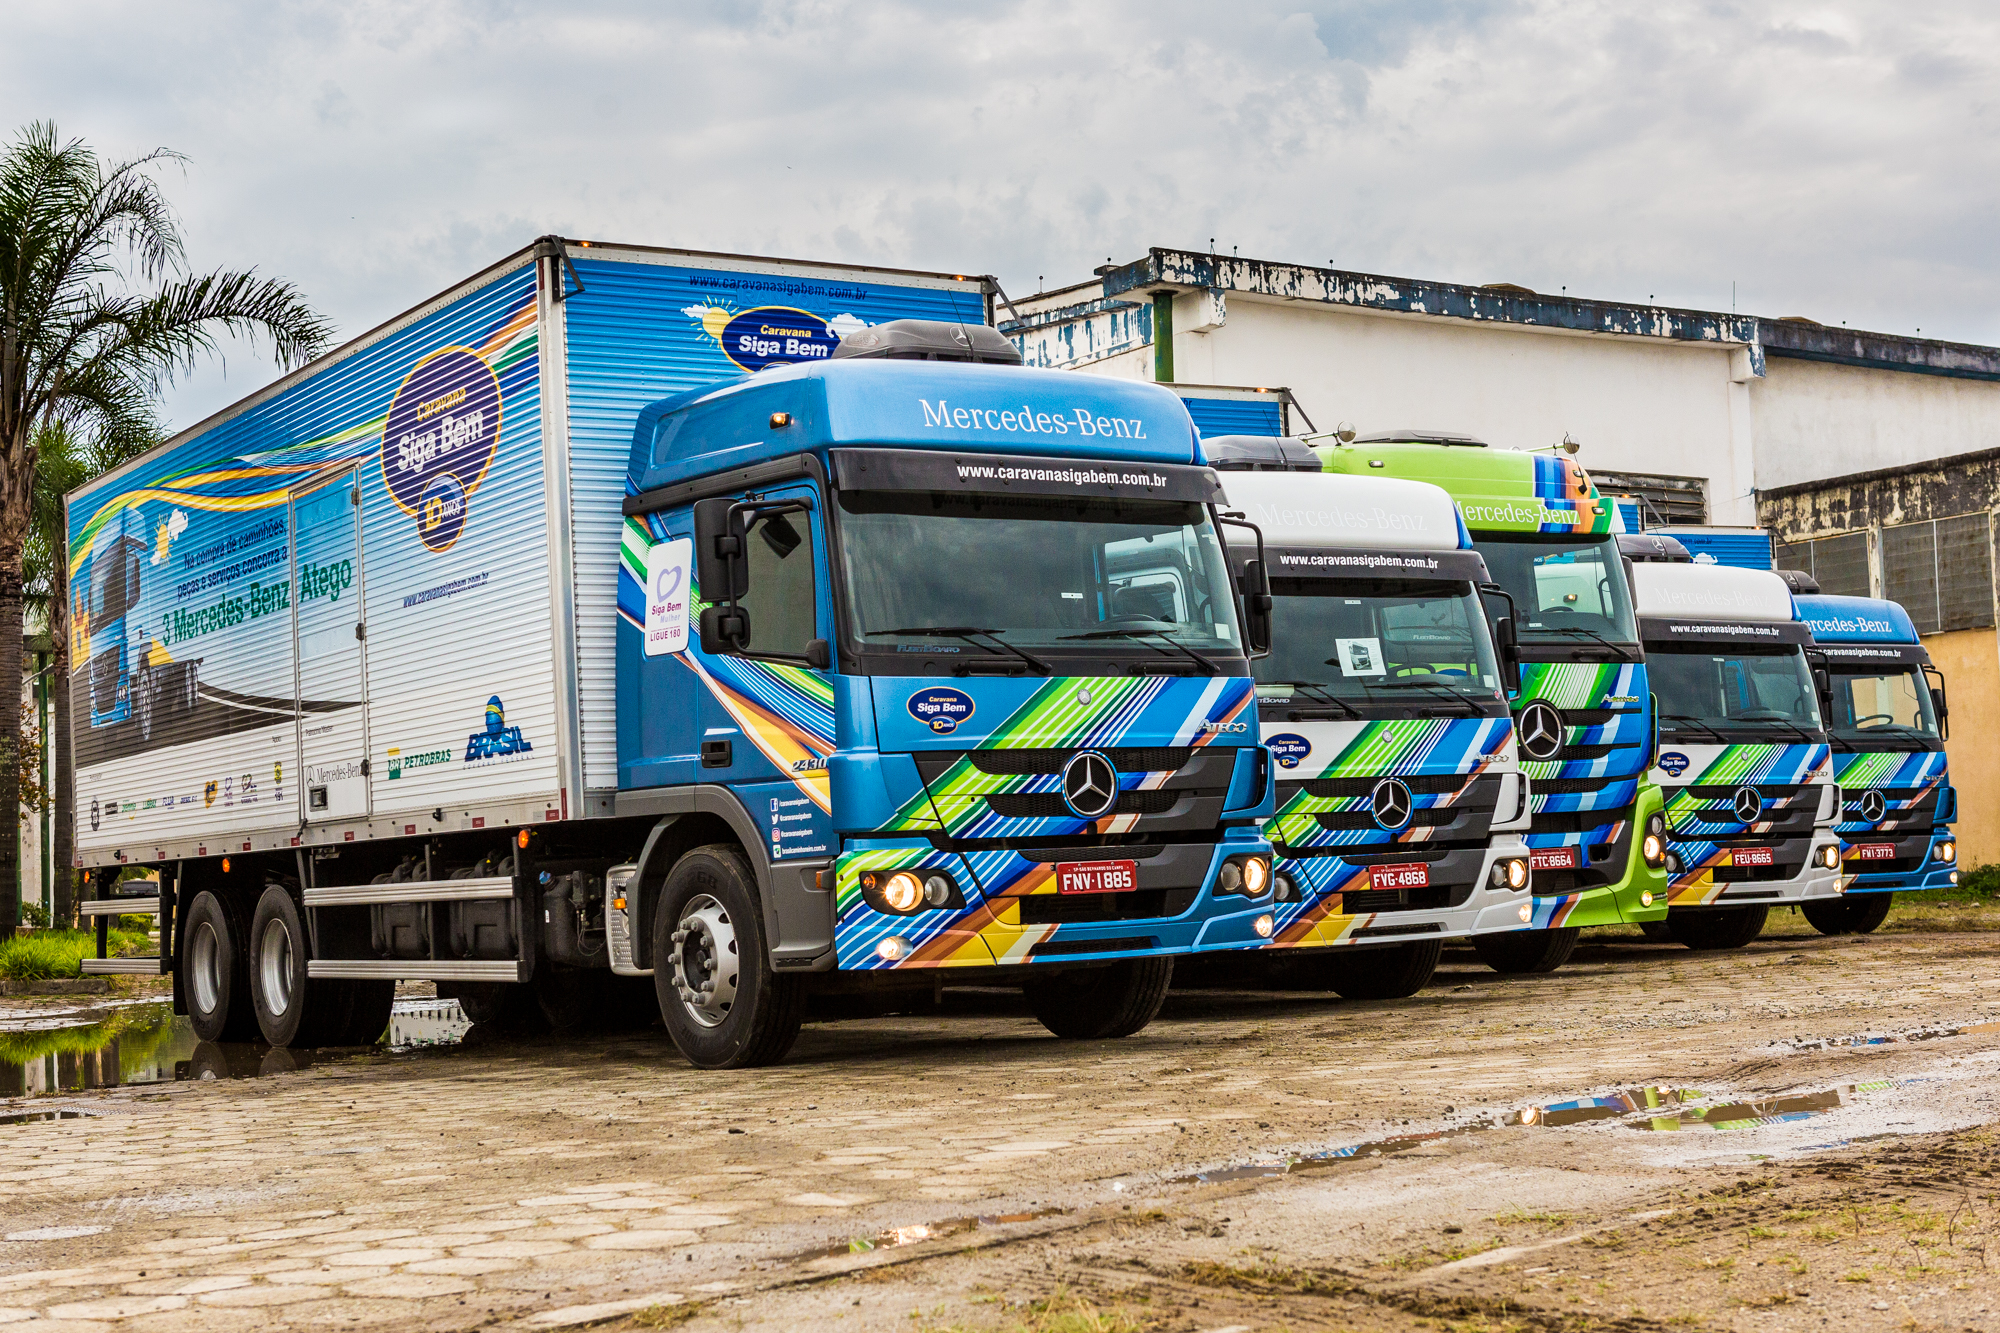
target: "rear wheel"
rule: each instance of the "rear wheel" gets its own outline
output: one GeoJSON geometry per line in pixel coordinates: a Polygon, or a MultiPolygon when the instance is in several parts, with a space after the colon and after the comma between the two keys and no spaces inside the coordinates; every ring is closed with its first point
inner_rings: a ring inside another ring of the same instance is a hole
{"type": "Polygon", "coordinates": [[[1829,936],[1856,933],[1871,933],[1882,924],[1891,908],[1894,893],[1880,892],[1845,897],[1834,900],[1803,904],[1801,910],[1810,924],[1819,932],[1829,936]]]}
{"type": "Polygon", "coordinates": [[[1352,1000],[1377,1000],[1406,998],[1414,995],[1430,983],[1442,952],[1442,941],[1428,940],[1381,948],[1338,950],[1327,959],[1329,987],[1344,998],[1352,1000]]]}
{"type": "Polygon", "coordinates": [[[390,980],[354,980],[346,982],[351,998],[344,1024],[339,1032],[327,1044],[343,1046],[372,1046],[382,1040],[387,1030],[395,994],[395,982],[390,980]]]}
{"type": "Polygon", "coordinates": [[[1146,1027],[1159,1012],[1172,981],[1174,962],[1172,957],[1129,959],[1105,966],[1030,979],[1022,987],[1034,1016],[1054,1035],[1069,1039],[1104,1039],[1128,1036],[1146,1027]]]}
{"type": "Polygon", "coordinates": [[[250,992],[258,1027],[267,1043],[280,1047],[314,1047],[336,1043],[344,1035],[354,997],[345,981],[308,979],[309,941],[297,906],[282,885],[266,887],[254,912],[250,934],[250,992]]]}
{"type": "Polygon", "coordinates": [[[655,992],[664,1023],[674,1044],[689,1061],[702,1069],[767,1066],[781,1060],[795,1041],[803,1019],[805,994],[802,977],[777,975],[772,967],[753,875],[737,848],[712,844],[685,853],[667,875],[651,925],[655,992]]]}
{"type": "Polygon", "coordinates": [[[1657,943],[1673,943],[1673,937],[1665,919],[1640,923],[1639,927],[1644,937],[1649,941],[1657,943]]]}
{"type": "Polygon", "coordinates": [[[1552,972],[1564,964],[1573,953],[1581,928],[1565,927],[1552,929],[1504,932],[1474,936],[1471,942],[1476,953],[1491,969],[1504,974],[1528,974],[1552,972]]]}
{"type": "Polygon", "coordinates": [[[198,1039],[204,1042],[252,1041],[258,1034],[258,1024],[251,998],[251,986],[244,950],[238,946],[238,933],[219,897],[206,889],[196,895],[184,920],[181,946],[181,987],[190,1023],[198,1039]]]}
{"type": "Polygon", "coordinates": [[[1745,946],[1762,932],[1768,916],[1769,907],[1763,905],[1736,908],[1684,910],[1670,913],[1668,923],[1674,939],[1688,948],[1703,951],[1734,949],[1745,946]]]}

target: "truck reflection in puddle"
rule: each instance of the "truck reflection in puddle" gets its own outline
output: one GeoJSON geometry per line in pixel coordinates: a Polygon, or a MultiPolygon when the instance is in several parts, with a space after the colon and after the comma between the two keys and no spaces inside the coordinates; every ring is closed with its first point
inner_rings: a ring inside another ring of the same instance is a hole
{"type": "MultiPolygon", "coordinates": [[[[248,1078],[294,1072],[318,1060],[339,1058],[340,1053],[293,1050],[248,1043],[198,1042],[186,1017],[173,1015],[168,1004],[146,1004],[78,1012],[79,1021],[65,1026],[51,1025],[48,1016],[24,1016],[16,1022],[0,1022],[0,1099],[193,1079],[248,1078]]],[[[394,1052],[458,1044],[470,1027],[456,1001],[414,1000],[395,1004],[386,1034],[386,1046],[394,1052]]],[[[0,1117],[0,1123],[89,1113],[68,1108],[0,1117]]]]}

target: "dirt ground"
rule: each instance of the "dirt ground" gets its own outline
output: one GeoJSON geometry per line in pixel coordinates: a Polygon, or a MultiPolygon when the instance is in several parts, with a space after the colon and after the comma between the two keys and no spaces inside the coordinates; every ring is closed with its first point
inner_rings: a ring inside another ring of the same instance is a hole
{"type": "Polygon", "coordinates": [[[1004,992],[952,993],[938,1013],[809,1026],[788,1062],[771,1070],[699,1074],[650,1033],[576,1041],[489,1042],[333,1059],[271,1077],[180,1081],[0,1102],[0,1318],[36,1329],[607,1328],[923,1330],[2000,1329],[2000,993],[1992,986],[1995,937],[1977,909],[1901,913],[1877,936],[1824,939],[1787,915],[1747,950],[1718,956],[1598,934],[1553,976],[1506,979],[1451,951],[1433,987],[1412,1000],[1365,1004],[1248,989],[1177,992],[1156,1024],[1124,1042],[1059,1043],[1004,992]]]}

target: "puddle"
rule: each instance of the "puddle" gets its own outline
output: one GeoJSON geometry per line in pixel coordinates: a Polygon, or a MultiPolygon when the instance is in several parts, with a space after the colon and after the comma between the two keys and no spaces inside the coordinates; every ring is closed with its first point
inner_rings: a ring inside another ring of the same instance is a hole
{"type": "Polygon", "coordinates": [[[1965,1035],[2000,1033],[2000,1021],[1966,1025],[1918,1028],[1899,1032],[1820,1038],[1801,1038],[1773,1043],[1771,1048],[1796,1052],[1805,1052],[1921,1042],[1965,1035]]]}
{"type": "MultiPolygon", "coordinates": [[[[173,1015],[169,1004],[152,1002],[99,1008],[35,1012],[31,1017],[0,1023],[0,1098],[26,1097],[176,1081],[264,1077],[301,1070],[321,1059],[341,1059],[343,1055],[290,1050],[249,1043],[200,1043],[186,1017],[173,1015]]],[[[456,1045],[471,1027],[456,1001],[413,1000],[397,1002],[392,1010],[386,1044],[392,1053],[456,1045]]],[[[0,1125],[100,1114],[86,1103],[13,1108],[0,1117],[0,1125]]]]}
{"type": "Polygon", "coordinates": [[[1526,1108],[1509,1117],[1505,1123],[1553,1127],[1621,1117],[1642,1109],[1660,1109],[1699,1099],[1704,1095],[1696,1090],[1671,1088],[1662,1086],[1628,1089],[1606,1095],[1526,1108]]]}
{"type": "Polygon", "coordinates": [[[1387,1137],[1319,1152],[1257,1161],[1171,1178],[1170,1183],[1214,1183],[1279,1176],[1330,1168],[1349,1162],[1389,1156],[1428,1144],[1498,1127],[1512,1120],[1485,1119],[1439,1130],[1387,1137]]]}
{"type": "Polygon", "coordinates": [[[1064,1214],[1066,1209],[1050,1208],[1035,1211],[1007,1214],[960,1217],[933,1223],[907,1226],[852,1238],[840,1244],[811,1250],[788,1257],[791,1262],[842,1257],[898,1247],[979,1229],[1027,1222],[1064,1214]]]}

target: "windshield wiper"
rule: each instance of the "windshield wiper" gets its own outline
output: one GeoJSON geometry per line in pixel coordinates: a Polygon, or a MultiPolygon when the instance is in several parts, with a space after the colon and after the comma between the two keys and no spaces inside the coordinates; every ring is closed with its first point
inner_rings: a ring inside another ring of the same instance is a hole
{"type": "MultiPolygon", "coordinates": [[[[1179,652],[1199,666],[1206,675],[1219,674],[1219,669],[1214,663],[1168,635],[1164,631],[1144,629],[1113,629],[1096,631],[1074,635],[1060,636],[1065,640],[1095,640],[1117,638],[1142,639],[1149,636],[1179,652]]],[[[1164,654],[1166,650],[1153,643],[1148,644],[1164,654]]]]}
{"type": "MultiPolygon", "coordinates": [[[[1259,681],[1258,685],[1287,686],[1310,691],[1313,697],[1340,709],[1351,718],[1359,719],[1364,716],[1353,704],[1331,693],[1323,682],[1297,680],[1259,681]]],[[[1303,720],[1310,714],[1317,714],[1327,710],[1303,710],[1293,709],[1288,715],[1289,720],[1303,720]]],[[[1280,703],[1280,700],[1260,700],[1260,702],[1280,703]]]]}
{"type": "Polygon", "coordinates": [[[1587,636],[1608,647],[1616,649],[1630,646],[1610,639],[1596,631],[1580,626],[1542,626],[1526,628],[1520,632],[1523,638],[1546,634],[1569,635],[1582,635],[1587,636]]]}
{"type": "Polygon", "coordinates": [[[1787,727],[1797,734],[1808,743],[1817,743],[1822,739],[1789,719],[1773,718],[1751,718],[1743,717],[1729,720],[1735,723],[1747,726],[1765,725],[1787,727]]]}
{"type": "Polygon", "coordinates": [[[1374,684],[1364,684],[1364,688],[1372,691],[1378,689],[1386,690],[1423,688],[1431,692],[1437,697],[1466,705],[1470,710],[1469,716],[1479,716],[1479,701],[1468,693],[1428,679],[1405,679],[1374,684]]]}
{"type": "Polygon", "coordinates": [[[1000,630],[962,626],[929,626],[885,630],[868,632],[864,637],[898,636],[903,637],[955,637],[979,647],[988,647],[973,636],[989,638],[1005,652],[1016,657],[1041,674],[1052,676],[1055,671],[1048,663],[1000,637],[1000,630]]]}
{"type": "MultiPolygon", "coordinates": [[[[1671,721],[1693,723],[1719,743],[1727,744],[1726,738],[1704,719],[1698,716],[1666,713],[1659,715],[1661,722],[1671,721]]],[[[1673,728],[1673,730],[1682,730],[1682,728],[1673,728]]]]}

